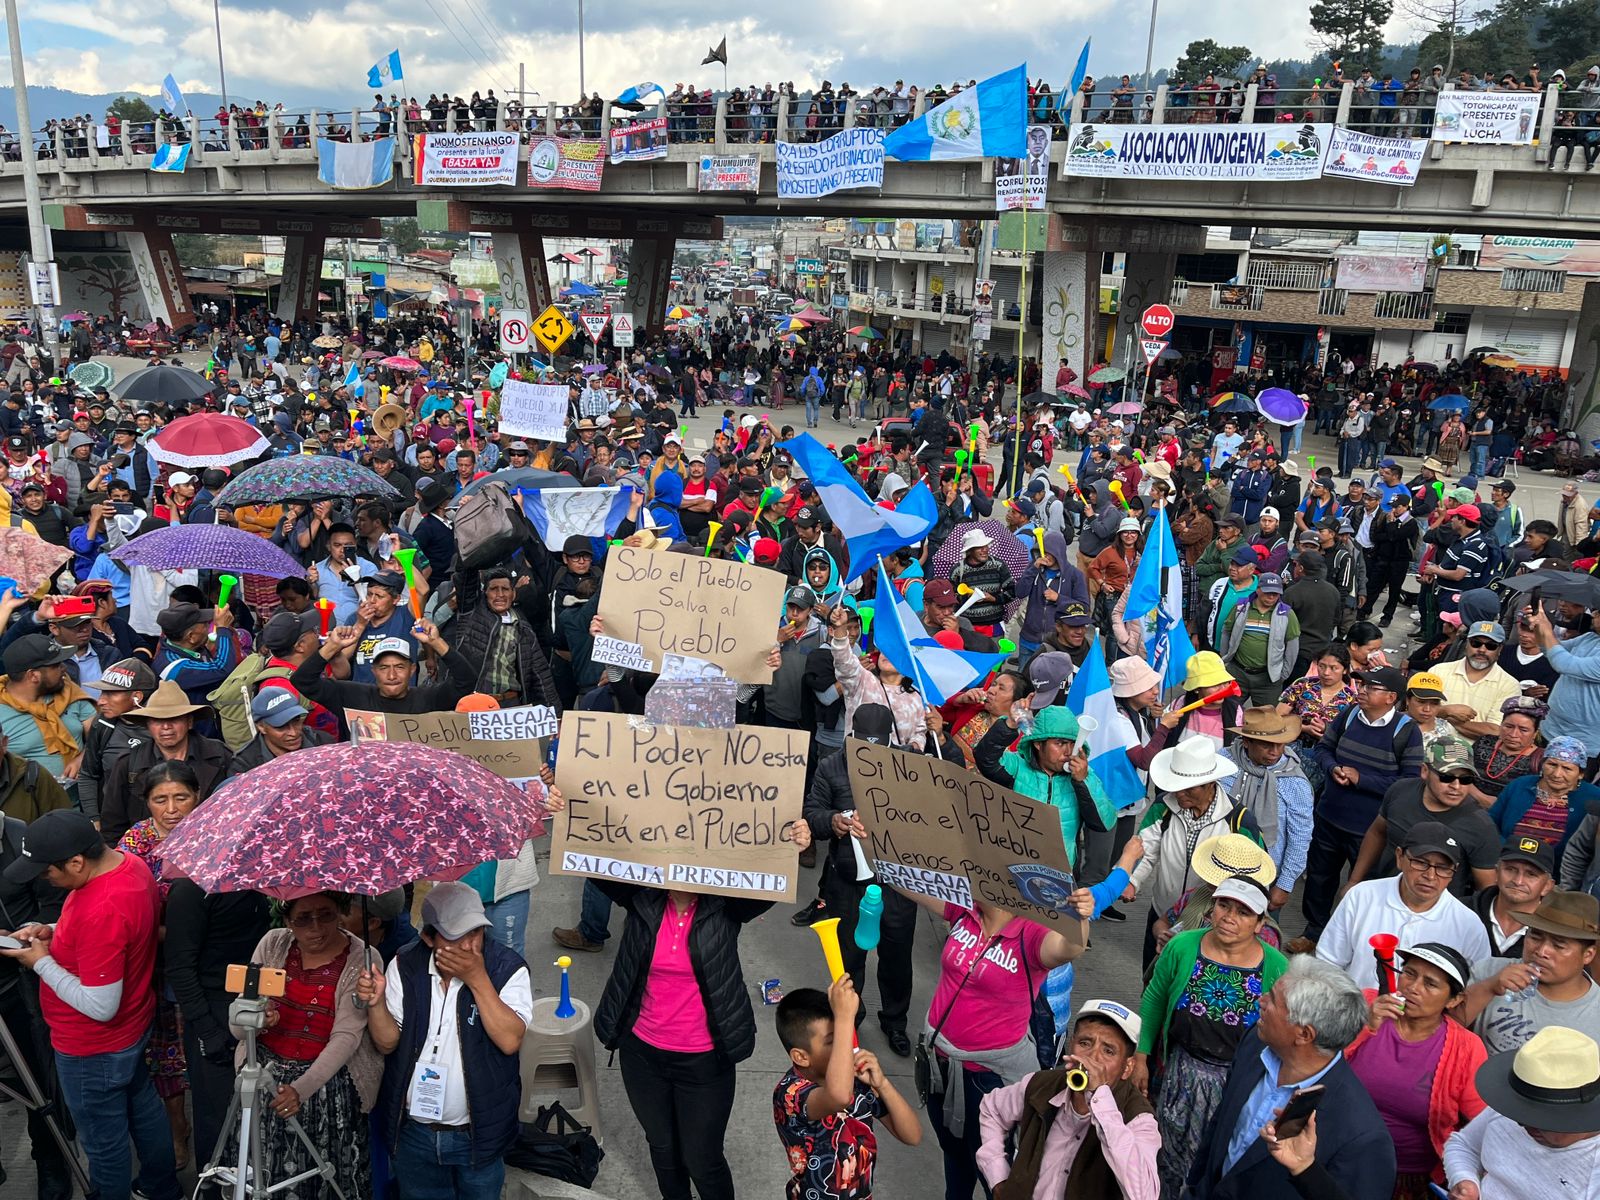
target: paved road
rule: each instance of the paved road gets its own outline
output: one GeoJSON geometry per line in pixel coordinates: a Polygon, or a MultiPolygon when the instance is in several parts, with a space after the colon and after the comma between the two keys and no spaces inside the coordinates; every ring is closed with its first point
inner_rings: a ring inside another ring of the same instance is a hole
{"type": "MultiPolygon", "coordinates": [[[[755,1006],[759,1034],[756,1054],[740,1066],[739,1094],[727,1138],[727,1150],[741,1196],[778,1197],[788,1176],[772,1122],[770,1094],[787,1063],[773,1030],[772,1012],[760,1003],[759,982],[777,977],[785,987],[826,985],[825,965],[815,934],[790,925],[791,906],[781,905],[747,927],[740,944],[745,976],[755,1006]]],[[[603,1194],[627,1200],[655,1195],[646,1145],[630,1111],[616,1064],[600,1050],[600,1080],[606,1156],[598,1183],[603,1194]]],[[[1139,958],[1145,908],[1134,904],[1125,923],[1101,922],[1095,926],[1090,951],[1079,961],[1075,1000],[1104,996],[1137,1005],[1140,987],[1139,958]]],[[[526,948],[538,995],[557,993],[560,975],[552,963],[562,951],[548,938],[551,927],[576,925],[582,880],[547,875],[535,890],[526,948]]],[[[927,1128],[923,1147],[908,1150],[884,1134],[875,1192],[883,1200],[923,1200],[940,1189],[940,1157],[927,1128]]],[[[0,1106],[0,1161],[12,1176],[7,1195],[24,1196],[32,1173],[17,1105],[0,1106]]],[[[942,935],[930,916],[920,911],[914,962],[913,1017],[928,1009],[942,935]]],[[[862,1026],[862,1045],[879,1053],[896,1086],[911,1094],[910,1063],[891,1055],[876,1023],[876,983],[868,985],[868,1015],[862,1026]]],[[[611,967],[612,948],[598,954],[578,954],[571,974],[574,994],[593,1005],[598,1002],[611,967]]],[[[1553,516],[1561,480],[1529,473],[1521,479],[1516,497],[1527,519],[1553,516]]],[[[718,408],[689,421],[689,444],[707,445],[722,413],[718,408]]],[[[1335,461],[1328,439],[1308,439],[1306,449],[1324,462],[1335,461]]],[[[818,434],[826,441],[844,440],[850,430],[825,419],[818,434]]],[[[1301,932],[1297,899],[1282,919],[1289,937],[1301,932]]],[[[1387,639],[1391,648],[1403,649],[1406,622],[1397,620],[1387,639]]],[[[817,872],[802,872],[801,900],[814,894],[817,872]]],[[[791,406],[771,417],[803,426],[803,414],[791,406]]],[[[623,922],[619,914],[611,927],[619,934],[623,922]]]]}

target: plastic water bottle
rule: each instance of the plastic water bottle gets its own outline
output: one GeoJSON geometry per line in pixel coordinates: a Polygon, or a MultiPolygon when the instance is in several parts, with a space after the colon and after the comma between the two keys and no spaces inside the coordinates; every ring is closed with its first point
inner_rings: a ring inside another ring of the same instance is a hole
{"type": "Polygon", "coordinates": [[[881,917],[884,905],[881,888],[875,884],[867,887],[859,906],[854,938],[857,947],[863,951],[869,951],[875,949],[879,943],[881,932],[881,917]]]}
{"type": "Polygon", "coordinates": [[[1015,723],[1020,737],[1026,737],[1031,730],[1034,724],[1034,719],[1030,709],[1015,718],[1015,723]]]}
{"type": "Polygon", "coordinates": [[[1532,979],[1528,985],[1511,994],[1514,998],[1524,1001],[1531,1000],[1538,992],[1538,985],[1542,969],[1536,964],[1530,964],[1532,979]]]}

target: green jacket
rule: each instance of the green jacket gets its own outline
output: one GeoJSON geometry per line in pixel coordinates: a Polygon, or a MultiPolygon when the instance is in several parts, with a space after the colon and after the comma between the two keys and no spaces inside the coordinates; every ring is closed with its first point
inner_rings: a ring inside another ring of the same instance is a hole
{"type": "Polygon", "coordinates": [[[71,799],[54,777],[37,763],[28,761],[13,753],[7,753],[0,757],[0,813],[29,823],[47,811],[73,807],[71,799]]]}
{"type": "MultiPolygon", "coordinates": [[[[1179,998],[1188,983],[1200,955],[1200,944],[1206,929],[1177,932],[1167,943],[1153,966],[1150,980],[1144,991],[1141,1007],[1141,1033],[1137,1051],[1148,1054],[1164,1054],[1171,1021],[1179,998]]],[[[1287,959],[1276,949],[1263,943],[1264,957],[1261,966],[1263,995],[1287,969],[1287,959]]]]}

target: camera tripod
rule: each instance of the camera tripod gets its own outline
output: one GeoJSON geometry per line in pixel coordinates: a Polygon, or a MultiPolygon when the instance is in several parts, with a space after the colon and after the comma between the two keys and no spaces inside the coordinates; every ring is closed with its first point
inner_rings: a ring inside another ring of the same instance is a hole
{"type": "Polygon", "coordinates": [[[262,1200],[320,1175],[339,1200],[347,1200],[334,1179],[334,1169],[312,1142],[295,1116],[283,1120],[303,1145],[314,1166],[276,1183],[267,1182],[261,1155],[262,1140],[261,1129],[263,1110],[275,1093],[277,1082],[271,1071],[258,1060],[257,1037],[266,1027],[266,999],[245,996],[231,1002],[229,1009],[229,1022],[244,1031],[246,1061],[235,1077],[232,1097],[213,1156],[198,1176],[202,1185],[210,1180],[227,1185],[234,1200],[262,1200]],[[237,1136],[237,1155],[233,1163],[222,1161],[230,1132],[237,1136]]]}

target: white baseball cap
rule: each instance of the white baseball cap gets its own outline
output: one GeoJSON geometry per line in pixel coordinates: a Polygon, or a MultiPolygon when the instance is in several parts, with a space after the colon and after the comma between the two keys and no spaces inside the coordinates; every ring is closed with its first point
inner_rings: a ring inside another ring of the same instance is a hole
{"type": "Polygon", "coordinates": [[[1076,1020],[1081,1020],[1085,1017],[1094,1017],[1106,1020],[1116,1025],[1130,1040],[1136,1047],[1139,1042],[1142,1027],[1141,1018],[1137,1012],[1118,1002],[1106,999],[1096,999],[1086,1002],[1078,1012],[1076,1020]]]}

